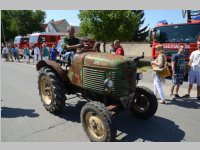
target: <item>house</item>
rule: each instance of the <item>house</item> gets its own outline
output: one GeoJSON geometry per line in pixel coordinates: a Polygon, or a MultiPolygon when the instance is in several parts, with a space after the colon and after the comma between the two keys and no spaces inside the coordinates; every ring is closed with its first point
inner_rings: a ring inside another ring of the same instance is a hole
{"type": "MultiPolygon", "coordinates": [[[[43,25],[45,29],[45,32],[54,32],[63,33],[67,33],[67,29],[69,25],[70,27],[70,24],[64,19],[62,20],[55,21],[53,20],[49,21],[48,23],[43,25]]],[[[80,30],[79,26],[75,26],[71,25],[75,28],[75,32],[77,35],[80,31],[80,30]]]]}

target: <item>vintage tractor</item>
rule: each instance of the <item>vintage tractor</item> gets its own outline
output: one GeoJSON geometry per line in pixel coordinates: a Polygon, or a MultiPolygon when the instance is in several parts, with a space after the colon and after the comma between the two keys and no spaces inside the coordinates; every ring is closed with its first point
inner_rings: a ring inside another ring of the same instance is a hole
{"type": "Polygon", "coordinates": [[[127,109],[131,111],[134,116],[147,119],[155,114],[158,105],[156,97],[153,92],[145,87],[137,87],[136,85],[142,74],[137,73],[137,65],[140,59],[144,57],[144,55],[136,58],[131,58],[104,53],[88,52],[77,54],[73,57],[73,62],[69,70],[63,69],[58,63],[49,60],[45,61],[42,60],[37,63],[36,67],[39,72],[38,87],[41,100],[46,110],[54,114],[56,114],[60,112],[64,106],[67,99],[66,95],[73,94],[79,94],[88,102],[82,107],[80,116],[83,128],[91,141],[103,142],[115,140],[116,130],[113,120],[113,116],[117,116],[116,114],[122,109],[127,109]]]}

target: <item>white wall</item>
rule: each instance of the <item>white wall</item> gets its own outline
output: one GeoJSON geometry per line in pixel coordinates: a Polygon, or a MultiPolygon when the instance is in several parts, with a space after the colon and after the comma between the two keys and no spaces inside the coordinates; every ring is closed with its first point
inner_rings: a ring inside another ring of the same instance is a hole
{"type": "MultiPolygon", "coordinates": [[[[123,48],[126,56],[138,56],[142,55],[142,52],[144,52],[145,57],[151,57],[151,48],[149,43],[145,42],[121,42],[121,45],[123,48]]],[[[111,43],[106,43],[106,51],[109,52],[110,46],[111,43]]],[[[103,43],[101,43],[101,51],[103,51],[103,43]]]]}

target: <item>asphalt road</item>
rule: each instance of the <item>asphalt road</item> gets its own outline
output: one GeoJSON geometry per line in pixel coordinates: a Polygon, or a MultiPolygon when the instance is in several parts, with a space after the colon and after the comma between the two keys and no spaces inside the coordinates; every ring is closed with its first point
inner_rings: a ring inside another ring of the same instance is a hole
{"type": "MultiPolygon", "coordinates": [[[[56,116],[49,113],[43,108],[38,92],[37,85],[37,81],[38,73],[33,65],[21,63],[5,62],[1,61],[1,138],[2,142],[7,141],[52,142],[87,142],[89,141],[81,126],[80,119],[80,111],[85,102],[84,100],[81,100],[73,95],[67,96],[66,106],[59,116],[56,116]]],[[[165,93],[167,97],[167,105],[159,104],[158,109],[154,117],[147,120],[144,120],[133,117],[129,111],[124,111],[115,118],[115,122],[117,127],[117,134],[116,141],[123,142],[123,141],[132,142],[164,142],[195,141],[200,141],[200,102],[194,98],[188,99],[180,99],[172,100],[168,97],[170,89],[171,82],[167,80],[165,84],[165,93]]],[[[153,89],[151,72],[149,71],[144,74],[144,80],[139,83],[139,84],[153,89]]],[[[187,85],[185,82],[184,85],[180,90],[180,94],[183,95],[186,90],[187,85]]],[[[192,90],[192,96],[195,96],[196,90],[192,90]]]]}

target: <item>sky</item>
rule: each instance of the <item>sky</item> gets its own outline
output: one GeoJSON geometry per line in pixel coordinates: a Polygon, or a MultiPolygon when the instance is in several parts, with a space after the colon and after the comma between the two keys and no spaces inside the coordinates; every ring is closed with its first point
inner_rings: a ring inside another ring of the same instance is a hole
{"type": "MultiPolygon", "coordinates": [[[[185,17],[184,19],[182,16],[182,10],[145,10],[145,19],[144,26],[149,25],[150,28],[154,27],[157,23],[158,21],[163,20],[167,20],[167,22],[171,24],[172,23],[183,23],[187,21],[185,17]]],[[[47,23],[51,20],[53,19],[56,20],[66,19],[71,25],[74,25],[79,26],[80,22],[79,18],[78,17],[79,11],[77,10],[45,10],[46,12],[46,16],[45,23],[47,23]]]]}

